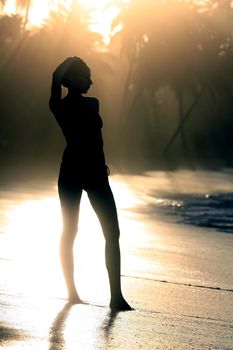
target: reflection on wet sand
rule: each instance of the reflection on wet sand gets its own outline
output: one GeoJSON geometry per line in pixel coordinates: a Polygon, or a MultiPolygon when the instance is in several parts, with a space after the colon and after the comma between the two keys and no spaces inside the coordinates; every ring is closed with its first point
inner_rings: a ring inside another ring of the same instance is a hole
{"type": "Polygon", "coordinates": [[[69,312],[73,304],[67,303],[57,315],[50,329],[49,338],[49,350],[62,350],[65,348],[64,331],[66,320],[69,314],[69,312]]]}
{"type": "Polygon", "coordinates": [[[85,305],[74,305],[67,303],[57,315],[52,324],[49,334],[49,345],[48,350],[62,350],[73,347],[79,347],[87,349],[102,348],[108,348],[109,338],[115,322],[118,312],[111,311],[103,312],[97,317],[93,318],[95,312],[91,315],[90,311],[85,310],[85,305]],[[73,315],[69,316],[73,308],[73,315]],[[82,327],[79,326],[82,321],[82,327]],[[70,339],[72,339],[72,345],[70,340],[70,339]]]}
{"type": "MultiPolygon", "coordinates": [[[[37,191],[17,202],[13,198],[7,209],[5,203],[0,203],[5,210],[4,215],[7,220],[0,222],[0,228],[6,235],[0,237],[1,241],[0,256],[5,259],[11,259],[14,266],[14,278],[11,279],[9,288],[30,295],[41,296],[52,296],[65,297],[66,293],[60,264],[59,249],[59,244],[62,226],[60,208],[56,192],[55,191],[46,198],[46,191],[43,198],[37,191]]],[[[80,216],[79,229],[75,244],[74,251],[76,262],[76,275],[77,283],[81,297],[85,300],[91,299],[92,290],[96,290],[96,295],[99,294],[101,303],[108,303],[109,292],[104,260],[104,240],[98,220],[89,202],[87,197],[84,193],[82,198],[80,216]]],[[[138,202],[137,198],[127,186],[120,183],[114,182],[115,192],[120,192],[119,201],[119,208],[126,208],[138,202]]],[[[121,214],[120,221],[124,228],[124,232],[133,230],[129,227],[130,221],[121,214]]],[[[123,246],[129,245],[129,235],[123,234],[122,241],[123,246]]],[[[134,244],[137,244],[137,235],[135,230],[134,244]]]]}
{"type": "MultiPolygon", "coordinates": [[[[168,198],[173,198],[175,193],[213,193],[214,189],[224,192],[232,192],[232,175],[220,174],[216,177],[207,173],[210,183],[203,174],[188,174],[184,172],[169,175],[160,172],[153,175],[141,176],[114,176],[112,182],[112,186],[118,206],[121,231],[123,289],[137,312],[114,314],[109,311],[109,292],[104,260],[104,240],[97,220],[85,196],[83,196],[79,230],[74,250],[77,266],[75,273],[81,298],[88,303],[84,305],[73,305],[65,304],[66,293],[60,267],[59,244],[61,225],[60,209],[55,186],[52,191],[42,190],[27,191],[23,188],[17,191],[13,188],[2,191],[0,202],[0,264],[1,286],[0,295],[2,324],[1,333],[1,346],[11,350],[30,349],[36,350],[111,349],[117,348],[131,349],[130,340],[134,341],[135,349],[153,347],[157,340],[163,349],[163,344],[171,343],[163,337],[175,330],[169,324],[176,324],[178,337],[182,336],[183,329],[191,322],[196,322],[194,327],[199,329],[202,335],[203,325],[197,325],[199,319],[203,323],[203,316],[219,319],[221,311],[230,319],[232,314],[230,306],[226,306],[230,299],[226,292],[232,290],[232,235],[219,233],[213,230],[176,224],[164,213],[156,212],[156,215],[146,215],[140,208],[154,211],[154,204],[164,194],[168,198]],[[189,314],[193,317],[180,323],[170,315],[185,315],[189,314]],[[206,301],[213,297],[215,301],[212,305],[206,301]],[[153,328],[147,326],[153,324],[153,328]]],[[[209,338],[203,335],[202,342],[210,349],[213,338],[218,345],[216,327],[209,332],[207,322],[209,338]]]]}
{"type": "Polygon", "coordinates": [[[108,343],[111,332],[118,314],[119,314],[119,312],[112,310],[110,311],[109,311],[106,317],[106,318],[103,323],[104,336],[105,336],[106,343],[108,343]]]}
{"type": "MultiPolygon", "coordinates": [[[[178,241],[179,226],[172,231],[166,226],[166,222],[171,222],[165,211],[161,212],[157,206],[158,198],[173,196],[177,193],[211,193],[216,190],[224,192],[232,190],[232,173],[213,173],[180,171],[175,173],[156,172],[142,176],[113,176],[111,181],[118,208],[121,233],[122,261],[122,275],[145,276],[150,278],[183,282],[185,276],[185,283],[202,284],[203,273],[188,265],[186,261],[187,248],[183,236],[178,241]],[[150,214],[145,220],[145,212],[150,214]],[[175,237],[174,230],[178,230],[175,237]]],[[[39,184],[34,188],[15,187],[2,189],[2,198],[0,202],[0,231],[4,233],[0,235],[0,256],[3,262],[1,266],[7,266],[9,278],[3,277],[2,283],[10,290],[26,295],[42,296],[65,297],[66,293],[60,265],[59,250],[59,244],[61,229],[61,216],[55,183],[39,184]]],[[[104,241],[98,221],[90,205],[86,195],[83,195],[81,206],[79,230],[76,240],[74,251],[76,262],[76,278],[81,298],[85,300],[93,300],[104,305],[108,305],[109,292],[104,260],[104,241]]],[[[193,241],[193,247],[196,247],[198,257],[207,238],[203,235],[202,242],[193,241]]],[[[209,264],[207,276],[212,276],[213,272],[209,264]]],[[[214,284],[215,278],[209,278],[209,285],[214,284]]],[[[219,251],[215,251],[215,261],[219,255],[219,251]]],[[[225,287],[229,289],[229,283],[224,283],[225,287]]]]}

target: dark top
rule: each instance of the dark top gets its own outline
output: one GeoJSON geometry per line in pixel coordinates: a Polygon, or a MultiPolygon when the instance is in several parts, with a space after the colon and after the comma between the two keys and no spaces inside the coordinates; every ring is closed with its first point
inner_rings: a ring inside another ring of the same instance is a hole
{"type": "Polygon", "coordinates": [[[67,180],[83,183],[92,183],[96,181],[105,180],[107,172],[105,163],[105,159],[103,149],[103,142],[101,129],[103,125],[102,120],[99,114],[99,103],[97,99],[92,97],[86,97],[77,95],[71,96],[67,95],[64,99],[56,99],[50,98],[50,108],[54,115],[58,123],[61,128],[67,144],[63,154],[61,170],[62,177],[67,180]]]}

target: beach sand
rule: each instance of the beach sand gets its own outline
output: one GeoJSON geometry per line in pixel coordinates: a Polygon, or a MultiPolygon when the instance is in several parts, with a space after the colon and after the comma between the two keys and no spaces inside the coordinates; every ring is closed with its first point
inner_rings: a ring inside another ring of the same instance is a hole
{"type": "Polygon", "coordinates": [[[59,240],[61,228],[61,221],[55,181],[27,181],[23,185],[9,184],[1,187],[0,213],[0,272],[1,276],[0,295],[0,347],[6,349],[70,350],[77,349],[194,349],[216,349],[229,350],[233,348],[233,234],[221,232],[214,229],[183,224],[173,215],[166,215],[166,211],[158,209],[152,216],[153,203],[164,197],[164,194],[189,193],[233,192],[231,172],[212,173],[180,171],[175,173],[158,172],[139,176],[125,175],[115,175],[110,178],[117,204],[121,230],[122,268],[122,287],[126,298],[135,310],[128,312],[111,313],[108,307],[109,295],[107,276],[104,264],[104,242],[99,225],[84,194],[82,202],[79,232],[75,248],[77,285],[81,296],[87,303],[83,305],[71,305],[66,303],[66,293],[59,261],[59,240]]]}

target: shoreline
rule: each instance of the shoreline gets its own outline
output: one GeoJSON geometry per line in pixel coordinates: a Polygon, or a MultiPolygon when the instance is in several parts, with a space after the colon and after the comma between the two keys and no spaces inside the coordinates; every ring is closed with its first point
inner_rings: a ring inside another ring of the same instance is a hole
{"type": "MultiPolygon", "coordinates": [[[[155,178],[145,177],[149,182],[142,183],[142,177],[112,176],[111,180],[118,207],[121,231],[122,267],[122,286],[125,297],[136,310],[128,312],[121,312],[113,315],[108,307],[109,297],[108,283],[104,263],[104,241],[99,226],[84,195],[80,223],[80,230],[74,252],[77,257],[77,269],[76,273],[82,298],[88,301],[89,305],[70,305],[66,303],[64,283],[59,265],[59,253],[58,255],[60,224],[59,204],[54,181],[36,184],[32,181],[24,187],[6,187],[0,202],[0,267],[1,279],[0,294],[1,312],[0,344],[4,349],[72,350],[77,348],[94,350],[103,349],[109,350],[118,349],[130,350],[151,349],[168,350],[172,349],[183,350],[224,350],[233,348],[233,261],[232,257],[233,235],[219,232],[211,229],[177,223],[160,213],[156,217],[145,214],[136,208],[139,203],[146,205],[155,178]]],[[[167,181],[159,182],[165,174],[157,172],[157,184],[160,184],[159,190],[169,189],[167,181]]],[[[222,184],[225,188],[232,183],[229,179],[229,183],[222,184]]],[[[183,180],[179,172],[179,182],[183,180]]]]}

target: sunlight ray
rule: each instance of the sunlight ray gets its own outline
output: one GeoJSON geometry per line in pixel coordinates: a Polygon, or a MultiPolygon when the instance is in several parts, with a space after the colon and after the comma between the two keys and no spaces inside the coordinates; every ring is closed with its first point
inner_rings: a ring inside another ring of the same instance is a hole
{"type": "MultiPolygon", "coordinates": [[[[90,0],[86,1],[82,0],[77,0],[78,5],[79,4],[89,12],[90,16],[90,23],[89,27],[91,31],[96,32],[102,35],[104,44],[108,44],[110,41],[112,30],[111,25],[114,18],[119,14],[121,6],[119,1],[114,2],[110,0],[106,0],[96,1],[90,0]]],[[[30,9],[29,14],[28,22],[29,26],[42,26],[46,18],[48,18],[50,10],[59,11],[59,5],[70,8],[72,4],[72,1],[66,1],[62,0],[50,2],[50,3],[46,0],[35,1],[34,0],[30,9]]],[[[4,8],[4,13],[11,14],[16,12],[24,14],[24,11],[16,8],[16,4],[15,0],[8,0],[4,8]]],[[[130,0],[121,0],[122,5],[130,0]]]]}

